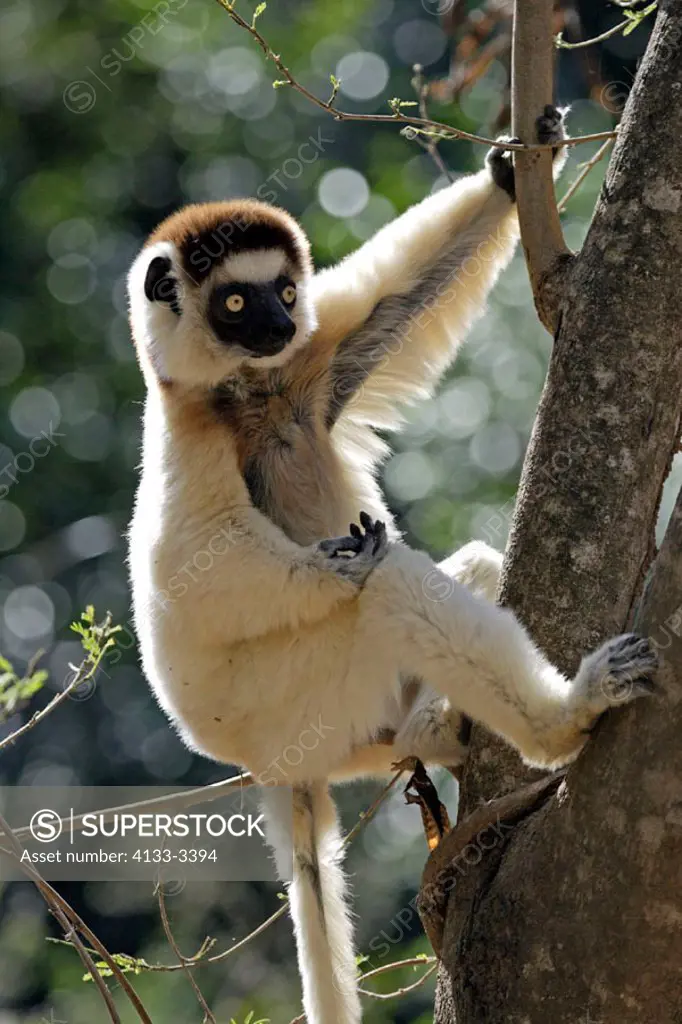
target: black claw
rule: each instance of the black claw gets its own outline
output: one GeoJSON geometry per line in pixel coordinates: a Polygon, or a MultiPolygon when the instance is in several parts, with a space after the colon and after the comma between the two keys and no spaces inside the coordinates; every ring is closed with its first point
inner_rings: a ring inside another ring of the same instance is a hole
{"type": "Polygon", "coordinates": [[[384,545],[386,541],[386,525],[381,521],[377,520],[375,524],[375,540],[373,550],[373,554],[376,554],[384,545]]]}
{"type": "Polygon", "coordinates": [[[636,689],[647,694],[652,694],[656,692],[657,688],[653,680],[647,676],[641,676],[634,679],[633,684],[636,689]]]}
{"type": "Polygon", "coordinates": [[[363,527],[366,532],[373,532],[373,522],[371,518],[367,512],[361,510],[359,518],[361,526],[363,527]]]}

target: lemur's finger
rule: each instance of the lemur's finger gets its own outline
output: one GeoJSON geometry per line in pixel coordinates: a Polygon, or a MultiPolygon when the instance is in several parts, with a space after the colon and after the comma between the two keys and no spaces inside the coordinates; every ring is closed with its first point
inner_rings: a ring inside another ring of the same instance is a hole
{"type": "Polygon", "coordinates": [[[375,537],[373,528],[371,529],[367,529],[363,538],[361,545],[361,553],[365,555],[373,555],[375,543],[375,537]]]}
{"type": "Polygon", "coordinates": [[[387,533],[385,523],[381,521],[377,520],[375,524],[374,539],[373,554],[376,555],[383,552],[387,546],[387,533]]]}
{"type": "Polygon", "coordinates": [[[356,539],[361,540],[363,536],[362,532],[358,525],[352,522],[349,527],[351,536],[355,537],[356,539]]]}
{"type": "Polygon", "coordinates": [[[360,523],[364,530],[368,532],[373,533],[374,524],[373,521],[367,512],[361,510],[359,518],[360,523]]]}
{"type": "Polygon", "coordinates": [[[378,518],[372,525],[372,554],[375,555],[385,546],[386,536],[386,525],[378,518]]]}

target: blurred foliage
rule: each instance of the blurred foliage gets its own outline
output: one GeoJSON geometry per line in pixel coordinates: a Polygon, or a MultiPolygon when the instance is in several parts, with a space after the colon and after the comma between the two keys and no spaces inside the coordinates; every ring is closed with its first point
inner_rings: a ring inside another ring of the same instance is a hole
{"type": "Polygon", "coordinates": [[[47,680],[48,674],[46,670],[39,670],[35,669],[36,658],[28,665],[26,673],[21,676],[17,675],[12,665],[7,659],[0,655],[0,723],[4,722],[27,704],[35,694],[41,690],[47,680]]]}
{"type": "MultiPolygon", "coordinates": [[[[0,13],[0,185],[2,189],[0,379],[0,648],[16,666],[45,648],[50,687],[61,689],[80,650],[67,625],[87,604],[110,610],[122,627],[115,650],[107,652],[92,699],[69,701],[4,756],[0,769],[4,784],[194,784],[224,778],[228,770],[187,752],[154,703],[139,670],[130,618],[124,536],[133,503],[143,392],[126,324],[125,273],[145,235],[161,218],[186,201],[257,194],[299,215],[321,265],[340,258],[406,206],[444,184],[428,156],[391,127],[335,123],[287,88],[272,89],[274,70],[212,0],[114,0],[94,7],[83,0],[8,0],[0,13]]],[[[486,317],[477,325],[454,371],[436,397],[411,411],[384,472],[387,491],[409,541],[439,556],[474,536],[503,547],[523,455],[552,342],[536,321],[520,256],[498,284],[486,317]]],[[[391,96],[411,101],[411,64],[422,63],[427,77],[446,71],[448,42],[436,16],[438,2],[408,0],[272,0],[258,25],[304,85],[328,97],[331,73],[341,80],[338,105],[361,111],[386,111],[391,96]]],[[[397,792],[351,850],[360,947],[371,967],[428,950],[413,904],[425,847],[418,814],[397,792]]],[[[63,1021],[81,1024],[103,1019],[98,994],[81,982],[82,966],[72,951],[43,940],[52,927],[39,896],[27,885],[13,885],[3,892],[0,934],[0,1023],[63,1021]]],[[[297,1012],[298,988],[290,924],[284,919],[227,963],[201,972],[200,983],[220,1023],[253,1014],[285,1023],[297,1012]]],[[[153,895],[145,885],[63,885],[63,892],[112,950],[170,963],[153,895]]],[[[198,949],[206,935],[217,937],[219,950],[251,931],[276,905],[276,894],[262,885],[193,885],[168,903],[181,949],[198,949]]],[[[588,97],[578,57],[561,53],[559,101],[572,101],[571,133],[607,130],[631,80],[613,77],[598,102],[588,97]]],[[[154,1021],[199,1022],[201,1014],[182,972],[135,978],[154,1021]]],[[[501,69],[494,63],[461,103],[432,111],[463,129],[490,131],[501,105],[501,69]]],[[[367,1024],[429,1021],[432,984],[397,1002],[368,1002],[367,1024]]],[[[571,202],[564,221],[569,245],[580,245],[604,170],[599,166],[571,202]]],[[[484,151],[469,143],[448,143],[440,151],[455,175],[480,167],[484,151]]],[[[610,69],[642,49],[640,31],[605,44],[610,69]]],[[[348,821],[377,790],[366,782],[343,792],[348,821]]],[[[383,992],[415,980],[408,971],[376,980],[383,992]]],[[[595,149],[573,148],[564,183],[595,149]]],[[[441,797],[453,803],[456,785],[443,777],[441,797]]]]}

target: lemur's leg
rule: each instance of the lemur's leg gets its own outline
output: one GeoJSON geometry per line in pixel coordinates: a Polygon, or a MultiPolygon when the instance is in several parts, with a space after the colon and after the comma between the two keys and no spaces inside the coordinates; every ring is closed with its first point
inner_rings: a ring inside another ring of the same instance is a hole
{"type": "Polygon", "coordinates": [[[476,594],[494,603],[501,574],[503,554],[481,541],[471,541],[439,563],[437,568],[476,594]]]}
{"type": "MultiPolygon", "coordinates": [[[[377,735],[372,743],[355,748],[348,757],[334,772],[335,781],[370,775],[382,775],[390,771],[392,763],[409,755],[415,756],[428,763],[436,763],[452,768],[464,762],[471,728],[471,721],[445,697],[433,690],[423,679],[409,679],[403,684],[401,706],[397,708],[397,719],[387,728],[377,735]]],[[[501,553],[481,542],[474,541],[459,549],[439,564],[439,568],[455,580],[481,596],[494,600],[499,579],[503,557],[501,553]]]]}
{"type": "Polygon", "coordinates": [[[442,572],[426,555],[395,543],[368,579],[359,597],[359,614],[349,670],[355,678],[382,678],[391,665],[403,677],[422,677],[460,711],[510,741],[528,762],[545,766],[567,762],[579,752],[595,719],[611,705],[651,691],[650,677],[656,666],[656,657],[647,641],[629,634],[612,639],[583,660],[574,681],[569,681],[539,652],[512,613],[477,596],[442,572]]]}
{"type": "MultiPolygon", "coordinates": [[[[420,681],[420,686],[413,703],[395,737],[394,754],[397,760],[412,754],[422,761],[436,763],[452,768],[462,764],[466,757],[471,731],[471,720],[447,698],[437,693],[424,681],[420,681]]],[[[438,564],[440,570],[479,596],[494,602],[500,577],[503,557],[501,553],[482,542],[472,541],[438,564]]]]}

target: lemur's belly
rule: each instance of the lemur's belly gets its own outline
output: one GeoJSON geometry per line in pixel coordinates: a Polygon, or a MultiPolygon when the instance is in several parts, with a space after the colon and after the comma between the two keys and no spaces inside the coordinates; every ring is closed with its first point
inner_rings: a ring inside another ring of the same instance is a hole
{"type": "Polygon", "coordinates": [[[277,757],[283,757],[292,782],[301,768],[301,776],[325,772],[325,765],[343,763],[354,741],[367,742],[371,729],[382,721],[384,694],[364,704],[361,720],[365,731],[355,736],[356,716],[365,681],[356,680],[357,693],[348,692],[348,670],[353,638],[357,630],[357,607],[349,602],[324,623],[301,626],[294,634],[282,630],[231,646],[221,645],[214,636],[201,636],[196,625],[187,629],[172,606],[146,632],[142,646],[145,672],[165,712],[179,727],[187,744],[205,755],[220,761],[240,764],[257,775],[274,768],[277,757]]]}

